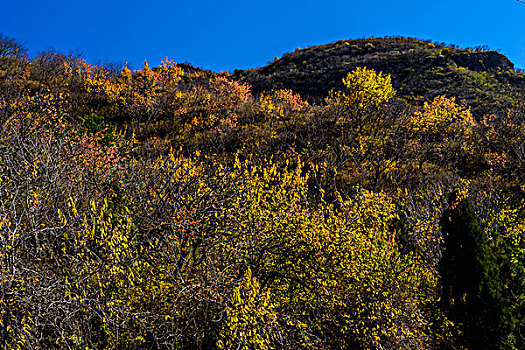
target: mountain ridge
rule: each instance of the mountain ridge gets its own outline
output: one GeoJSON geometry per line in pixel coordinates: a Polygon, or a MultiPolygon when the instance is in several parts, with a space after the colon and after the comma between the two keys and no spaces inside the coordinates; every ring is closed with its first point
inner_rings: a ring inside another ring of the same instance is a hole
{"type": "Polygon", "coordinates": [[[525,74],[516,70],[513,63],[503,54],[485,47],[471,48],[458,48],[457,46],[404,37],[389,37],[364,39],[342,40],[333,43],[296,50],[286,54],[265,66],[245,71],[235,70],[233,77],[237,80],[251,84],[253,93],[274,89],[290,89],[312,102],[321,102],[331,89],[340,90],[344,89],[342,80],[350,70],[364,66],[391,75],[393,84],[400,97],[417,102],[428,100],[440,95],[444,95],[466,101],[477,114],[491,114],[507,109],[511,103],[509,96],[521,90],[525,83],[525,74]]]}

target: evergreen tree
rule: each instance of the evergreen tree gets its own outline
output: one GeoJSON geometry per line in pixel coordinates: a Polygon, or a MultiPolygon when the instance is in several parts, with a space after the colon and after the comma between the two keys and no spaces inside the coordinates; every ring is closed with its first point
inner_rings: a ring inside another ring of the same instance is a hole
{"type": "Polygon", "coordinates": [[[500,349],[513,348],[509,337],[510,329],[503,296],[503,288],[500,277],[499,268],[486,236],[480,227],[477,221],[471,205],[468,199],[460,197],[457,191],[450,195],[449,208],[444,211],[441,222],[445,245],[445,249],[439,267],[442,280],[442,306],[447,316],[463,331],[458,333],[457,340],[459,344],[471,350],[480,349],[500,349]]]}

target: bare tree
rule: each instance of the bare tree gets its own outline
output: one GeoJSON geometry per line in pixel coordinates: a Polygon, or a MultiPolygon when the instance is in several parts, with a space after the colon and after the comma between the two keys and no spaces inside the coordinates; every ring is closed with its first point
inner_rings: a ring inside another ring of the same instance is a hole
{"type": "Polygon", "coordinates": [[[0,33],[0,57],[10,57],[8,56],[22,57],[27,54],[27,50],[24,48],[24,44],[19,43],[14,39],[4,35],[0,33]]]}

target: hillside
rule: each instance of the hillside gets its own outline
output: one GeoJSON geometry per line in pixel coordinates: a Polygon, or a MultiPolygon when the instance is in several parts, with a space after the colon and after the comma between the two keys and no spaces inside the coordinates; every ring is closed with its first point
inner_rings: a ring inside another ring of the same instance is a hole
{"type": "Polygon", "coordinates": [[[349,40],[342,40],[335,43],[296,50],[292,53],[288,53],[264,67],[245,71],[236,71],[235,77],[250,84],[255,92],[278,88],[291,89],[310,101],[321,101],[331,89],[339,90],[343,89],[342,80],[348,72],[358,67],[364,66],[391,75],[393,85],[399,95],[409,100],[432,100],[435,96],[443,95],[461,100],[465,99],[477,114],[484,114],[502,111],[512,105],[512,97],[522,90],[525,83],[525,74],[514,70],[514,65],[502,54],[484,49],[463,49],[450,45],[440,44],[409,38],[380,38],[349,40]]]}
{"type": "Polygon", "coordinates": [[[235,349],[393,349],[525,349],[525,112],[520,95],[523,77],[504,56],[494,52],[457,49],[410,39],[364,39],[299,50],[257,70],[219,74],[165,59],[159,66],[132,70],[124,66],[90,64],[81,57],[48,51],[32,59],[15,40],[0,35],[0,343],[6,349],[185,349],[208,350],[235,349]]]}

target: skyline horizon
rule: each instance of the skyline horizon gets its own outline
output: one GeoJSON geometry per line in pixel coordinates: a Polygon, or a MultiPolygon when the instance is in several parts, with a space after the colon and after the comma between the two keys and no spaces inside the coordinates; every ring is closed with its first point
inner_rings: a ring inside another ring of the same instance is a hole
{"type": "Polygon", "coordinates": [[[439,41],[428,38],[424,38],[412,36],[396,35],[374,36],[363,36],[355,38],[343,38],[328,42],[309,45],[302,47],[299,46],[293,49],[283,52],[279,55],[275,55],[274,59],[267,61],[259,66],[247,67],[243,68],[235,67],[223,70],[215,70],[211,68],[199,66],[189,61],[177,61],[167,56],[164,57],[152,64],[151,61],[145,60],[139,64],[134,62],[127,61],[123,62],[115,61],[109,59],[88,57],[88,55],[79,48],[70,49],[66,51],[50,47],[40,50],[30,49],[26,46],[30,43],[20,41],[15,37],[10,36],[0,32],[9,38],[13,39],[25,49],[30,59],[34,59],[39,55],[46,52],[54,52],[66,55],[76,55],[89,63],[94,65],[113,64],[120,65],[129,69],[136,70],[141,69],[146,62],[150,66],[155,67],[159,66],[164,59],[174,60],[176,64],[189,64],[194,67],[215,72],[215,73],[224,72],[228,72],[233,73],[233,71],[238,69],[243,70],[256,69],[261,68],[271,63],[287,54],[295,52],[295,50],[301,50],[319,46],[327,45],[342,41],[374,39],[407,38],[418,40],[424,42],[428,42],[443,46],[450,47],[457,49],[476,50],[480,48],[486,51],[496,52],[503,55],[510,60],[516,70],[524,70],[500,49],[493,48],[487,45],[463,46],[453,43],[439,41]]]}
{"type": "Polygon", "coordinates": [[[486,46],[505,55],[519,68],[525,68],[525,41],[520,41],[525,35],[525,28],[522,24],[525,13],[525,4],[512,0],[496,3],[491,0],[465,1],[443,0],[439,5],[403,0],[394,3],[384,0],[378,0],[372,4],[353,0],[327,0],[321,4],[314,0],[291,0],[284,2],[276,0],[245,2],[238,0],[226,0],[219,3],[208,0],[190,2],[175,0],[152,0],[146,4],[135,0],[105,2],[101,0],[93,0],[88,3],[70,2],[66,0],[50,0],[44,3],[36,0],[20,2],[0,0],[0,33],[26,44],[31,57],[51,48],[62,53],[81,52],[90,63],[103,62],[127,63],[134,68],[140,68],[145,60],[156,66],[165,57],[216,72],[261,67],[288,52],[301,48],[327,44],[341,40],[393,36],[411,37],[465,47],[486,46]]]}

